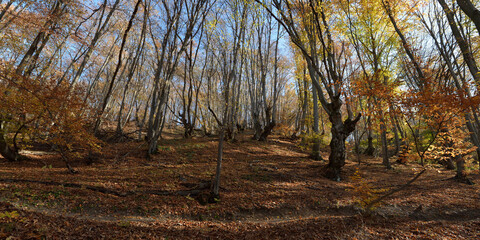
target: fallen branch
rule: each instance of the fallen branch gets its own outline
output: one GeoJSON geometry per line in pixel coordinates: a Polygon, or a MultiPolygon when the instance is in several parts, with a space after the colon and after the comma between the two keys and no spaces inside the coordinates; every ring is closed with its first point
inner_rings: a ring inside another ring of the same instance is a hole
{"type": "Polygon", "coordinates": [[[386,198],[404,189],[409,186],[421,176],[426,170],[427,169],[424,169],[419,173],[412,179],[402,186],[398,188],[391,190],[385,194],[377,198],[368,204],[365,209],[367,209],[367,211],[370,211],[373,206],[378,203],[382,201],[386,198]]]}
{"type": "Polygon", "coordinates": [[[59,186],[71,188],[87,189],[88,190],[99,192],[106,194],[114,195],[120,197],[125,197],[130,195],[141,194],[147,194],[163,196],[176,196],[174,195],[183,196],[195,196],[206,190],[210,188],[211,182],[203,182],[197,185],[193,188],[188,190],[180,190],[176,191],[158,190],[134,191],[121,192],[109,189],[102,187],[91,186],[74,183],[65,183],[49,181],[42,181],[22,179],[0,179],[0,182],[13,183],[33,183],[46,185],[53,186],[59,186]]]}

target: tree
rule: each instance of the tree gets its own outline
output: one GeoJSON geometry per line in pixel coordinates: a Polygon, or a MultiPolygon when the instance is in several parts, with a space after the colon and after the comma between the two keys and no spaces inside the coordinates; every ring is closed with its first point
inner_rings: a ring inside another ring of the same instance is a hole
{"type": "Polygon", "coordinates": [[[136,3],[133,11],[123,35],[122,40],[121,46],[119,51],[118,60],[115,70],[113,74],[112,80],[111,80],[107,91],[102,102],[101,108],[100,108],[97,119],[95,124],[94,131],[96,133],[99,127],[101,122],[101,118],[104,112],[109,100],[110,99],[114,84],[119,71],[121,66],[122,66],[123,57],[123,53],[127,37],[130,30],[132,26],[135,16],[138,11],[140,4],[143,0],[137,0],[137,3],[136,3]]]}
{"type": "Polygon", "coordinates": [[[457,0],[457,2],[462,11],[473,21],[476,27],[479,34],[480,34],[480,12],[470,0],[457,0]]]}
{"type": "Polygon", "coordinates": [[[312,82],[318,93],[319,100],[323,108],[327,112],[330,121],[332,125],[331,130],[332,138],[330,144],[331,151],[325,173],[326,177],[339,181],[342,167],[345,165],[345,140],[353,131],[362,114],[359,114],[353,119],[353,113],[349,111],[347,119],[343,121],[342,107],[343,105],[342,94],[344,79],[343,73],[342,60],[345,61],[344,54],[344,43],[339,39],[334,38],[329,21],[327,10],[333,10],[329,4],[323,1],[318,2],[314,1],[297,1],[293,2],[274,0],[272,4],[276,11],[276,13],[268,6],[263,4],[269,13],[283,26],[290,37],[291,41],[299,48],[307,62],[308,69],[312,82]],[[314,34],[310,34],[306,29],[297,23],[295,16],[301,19],[309,14],[313,15],[315,30],[314,34]],[[306,32],[307,37],[311,40],[316,38],[319,42],[321,46],[321,55],[317,54],[316,51],[308,51],[309,41],[303,41],[301,32],[306,32]]]}
{"type": "Polygon", "coordinates": [[[170,89],[170,83],[180,59],[180,58],[196,34],[210,8],[212,3],[205,1],[175,1],[172,3],[163,2],[164,11],[166,15],[166,22],[163,24],[165,28],[161,45],[159,47],[152,32],[151,32],[156,52],[157,62],[154,78],[154,84],[148,120],[147,137],[149,144],[149,148],[148,153],[151,154],[157,152],[157,144],[161,134],[162,124],[170,89]],[[181,16],[186,13],[186,18],[184,23],[185,28],[181,29],[181,16]],[[179,39],[182,29],[184,35],[179,39]],[[180,46],[176,45],[180,42],[180,46]]]}
{"type": "MultiPolygon", "coordinates": [[[[360,97],[365,97],[369,107],[365,110],[374,114],[375,119],[378,119],[382,145],[382,152],[383,164],[390,169],[387,135],[387,122],[384,115],[388,110],[387,106],[392,106],[392,98],[394,98],[394,91],[399,83],[392,82],[389,76],[393,61],[392,53],[394,52],[396,43],[391,30],[388,26],[388,19],[383,10],[380,1],[355,1],[354,5],[350,0],[343,4],[347,21],[343,24],[346,26],[350,41],[354,47],[358,63],[364,75],[356,78],[352,87],[354,92],[360,97]]],[[[372,143],[371,128],[368,135],[368,150],[373,148],[372,143]]],[[[373,121],[369,116],[366,123],[371,126],[373,121]]]]}
{"type": "Polygon", "coordinates": [[[225,4],[225,11],[234,16],[241,16],[234,19],[230,26],[227,23],[217,18],[213,19],[207,24],[208,28],[206,41],[212,44],[212,51],[216,51],[212,55],[212,65],[209,65],[207,72],[207,96],[208,108],[211,114],[214,118],[218,127],[218,151],[215,177],[212,192],[212,199],[219,198],[221,172],[223,157],[223,147],[225,139],[225,133],[229,125],[232,126],[234,111],[235,110],[232,103],[234,99],[231,93],[236,82],[241,75],[240,69],[242,64],[240,60],[241,52],[244,43],[248,12],[251,6],[248,2],[234,0],[225,4]],[[219,111],[215,111],[211,105],[213,98],[218,99],[219,111]],[[227,33],[221,30],[228,29],[230,31],[231,40],[226,37],[227,33]],[[227,28],[219,28],[220,23],[227,28]]]}

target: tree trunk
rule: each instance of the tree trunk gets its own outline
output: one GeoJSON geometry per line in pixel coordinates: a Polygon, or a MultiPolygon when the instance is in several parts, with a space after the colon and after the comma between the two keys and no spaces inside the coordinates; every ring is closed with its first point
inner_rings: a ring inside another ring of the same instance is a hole
{"type": "Polygon", "coordinates": [[[133,20],[134,20],[140,4],[143,0],[138,0],[135,6],[132,14],[129,20],[127,27],[124,32],[121,45],[119,51],[118,62],[115,69],[113,76],[108,88],[107,92],[104,97],[103,101],[102,106],[98,115],[97,118],[94,129],[94,131],[96,134],[99,127],[100,127],[101,119],[102,116],[105,110],[112,92],[115,81],[118,73],[122,64],[123,59],[123,52],[127,38],[129,32],[133,24],[133,20]]]}
{"type": "Polygon", "coordinates": [[[275,126],[276,125],[274,121],[270,122],[267,126],[266,125],[258,140],[261,141],[266,141],[268,136],[270,135],[272,131],[275,126]]]}
{"type": "Polygon", "coordinates": [[[105,21],[102,24],[103,15],[106,8],[107,1],[105,0],[103,4],[104,5],[103,7],[102,14],[99,19],[98,26],[93,38],[88,47],[88,49],[70,84],[71,87],[74,87],[81,76],[93,52],[98,41],[104,32],[104,31],[110,20],[120,1],[121,0],[116,0],[106,17],[105,21]]]}
{"type": "Polygon", "coordinates": [[[480,33],[480,12],[474,5],[470,0],[457,0],[457,2],[462,11],[471,19],[474,23],[476,27],[478,32],[480,33]]]}
{"type": "Polygon", "coordinates": [[[313,136],[314,134],[312,149],[312,158],[315,160],[322,160],[321,156],[320,155],[320,145],[319,118],[319,112],[318,99],[317,92],[314,86],[312,87],[313,105],[313,136]]]}
{"type": "Polygon", "coordinates": [[[213,195],[216,198],[220,197],[219,196],[220,182],[221,170],[223,157],[223,153],[224,133],[225,132],[223,128],[223,127],[221,127],[219,136],[218,153],[216,169],[215,182],[214,180],[213,195]]]}
{"type": "Polygon", "coordinates": [[[367,147],[364,152],[365,155],[369,156],[373,156],[374,152],[375,152],[375,148],[373,146],[373,138],[371,129],[368,130],[367,143],[367,147]]]}
{"type": "Polygon", "coordinates": [[[397,127],[391,115],[392,128],[394,135],[395,146],[395,150],[393,154],[389,156],[394,156],[398,154],[400,150],[400,140],[398,132],[397,127]]]}
{"type": "MultiPolygon", "coordinates": [[[[383,116],[382,116],[380,120],[381,137],[382,145],[382,151],[383,163],[386,167],[387,169],[391,169],[391,166],[389,160],[388,151],[387,132],[384,119],[383,116]]],[[[383,114],[382,112],[381,114],[383,114]]]]}
{"type": "Polygon", "coordinates": [[[438,0],[446,16],[453,34],[460,49],[465,62],[469,69],[477,85],[477,90],[479,89],[478,84],[480,84],[480,77],[478,67],[476,63],[475,59],[469,47],[467,42],[463,36],[458,28],[457,23],[455,20],[454,12],[448,7],[447,3],[443,0],[438,0]]]}
{"type": "Polygon", "coordinates": [[[0,13],[0,20],[1,20],[8,10],[15,0],[11,0],[7,3],[6,4],[3,9],[0,13]]]}
{"type": "Polygon", "coordinates": [[[26,69],[29,73],[35,64],[38,57],[42,51],[54,30],[56,24],[64,10],[64,4],[62,0],[59,0],[54,3],[53,8],[51,14],[53,17],[46,22],[43,27],[37,35],[24,56],[17,67],[16,74],[21,75],[26,75],[26,69]]]}
{"type": "Polygon", "coordinates": [[[346,152],[345,141],[348,136],[354,131],[356,123],[360,120],[361,114],[359,113],[356,118],[352,120],[348,117],[343,123],[342,119],[341,108],[341,103],[340,96],[336,96],[332,101],[331,108],[332,110],[329,119],[332,125],[331,131],[332,137],[330,144],[330,148],[331,152],[329,158],[329,162],[326,168],[325,175],[328,178],[337,181],[341,181],[341,169],[345,164],[345,156],[346,152]]]}
{"type": "Polygon", "coordinates": [[[5,123],[2,121],[0,121],[0,155],[2,155],[7,160],[12,162],[21,160],[25,159],[25,157],[19,154],[17,150],[13,150],[9,147],[7,142],[5,138],[4,125],[5,123]]]}
{"type": "Polygon", "coordinates": [[[464,179],[466,178],[465,167],[465,163],[464,159],[460,156],[457,156],[456,159],[457,170],[456,177],[458,179],[464,179]]]}

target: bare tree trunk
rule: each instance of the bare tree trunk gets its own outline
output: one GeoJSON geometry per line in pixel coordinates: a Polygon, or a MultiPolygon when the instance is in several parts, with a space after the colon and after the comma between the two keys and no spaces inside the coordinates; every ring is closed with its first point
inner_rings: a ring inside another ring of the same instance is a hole
{"type": "Polygon", "coordinates": [[[218,152],[217,159],[216,172],[214,185],[213,192],[214,197],[217,198],[219,197],[220,180],[222,163],[223,157],[223,152],[224,136],[224,130],[221,126],[219,135],[218,152]]]}
{"type": "Polygon", "coordinates": [[[108,88],[107,92],[103,100],[102,106],[98,115],[97,118],[94,129],[95,134],[97,132],[101,122],[101,118],[104,112],[107,105],[112,92],[115,81],[116,78],[122,64],[123,59],[123,52],[128,34],[133,24],[133,21],[135,17],[138,10],[139,6],[142,1],[143,0],[138,0],[134,8],[134,9],[127,26],[123,35],[122,43],[119,51],[118,62],[111,81],[108,88]]]}
{"type": "Polygon", "coordinates": [[[474,5],[470,0],[457,0],[457,2],[462,11],[470,18],[475,25],[477,29],[478,33],[480,33],[480,12],[474,5]]]}
{"type": "Polygon", "coordinates": [[[312,158],[315,160],[322,160],[321,156],[320,155],[320,141],[319,120],[319,113],[318,98],[316,90],[314,86],[312,89],[313,105],[313,135],[314,133],[313,142],[314,140],[312,147],[312,158]]]}
{"type": "Polygon", "coordinates": [[[54,30],[56,24],[65,9],[65,6],[63,0],[56,0],[51,13],[53,17],[46,21],[43,27],[37,35],[33,42],[31,43],[29,48],[17,67],[16,73],[20,75],[28,75],[27,72],[31,72],[33,67],[35,63],[50,37],[54,30]],[[47,28],[49,30],[43,30],[47,28]]]}
{"type": "Polygon", "coordinates": [[[370,117],[368,117],[367,120],[368,129],[367,132],[367,147],[364,152],[365,155],[369,156],[373,156],[375,151],[375,147],[373,145],[373,139],[371,126],[370,117]]]}
{"type": "MultiPolygon", "coordinates": [[[[105,29],[109,22],[111,17],[116,9],[118,4],[119,4],[120,0],[116,0],[106,17],[105,21],[102,23],[103,16],[106,8],[107,0],[104,0],[102,12],[98,22],[98,27],[91,42],[90,43],[83,59],[71,82],[71,87],[75,86],[83,72],[93,52],[98,41],[104,32],[105,29]]],[[[128,33],[128,30],[124,31],[128,33]]]]}
{"type": "Polygon", "coordinates": [[[6,124],[5,122],[0,120],[0,155],[1,155],[6,159],[12,162],[26,159],[26,157],[19,154],[17,149],[11,149],[8,145],[7,141],[5,138],[5,132],[6,124]]]}
{"type": "Polygon", "coordinates": [[[11,0],[7,3],[6,3],[3,9],[0,13],[0,22],[4,16],[9,9],[11,5],[15,2],[15,0],[11,0]]]}
{"type": "Polygon", "coordinates": [[[480,84],[480,77],[478,68],[473,55],[466,41],[458,28],[457,24],[455,20],[453,11],[448,7],[447,3],[443,0],[438,0],[443,9],[445,13],[451,29],[453,34],[460,49],[465,62],[469,69],[471,74],[474,79],[478,90],[478,84],[480,84]]]}
{"type": "Polygon", "coordinates": [[[135,54],[135,57],[134,57],[129,69],[127,76],[127,80],[124,88],[123,95],[120,108],[119,110],[117,122],[117,127],[116,131],[117,135],[121,136],[123,133],[121,120],[122,122],[123,109],[125,105],[125,101],[128,90],[130,86],[130,82],[132,81],[134,74],[137,68],[138,63],[143,51],[145,41],[145,37],[147,25],[147,14],[145,14],[141,33],[140,37],[135,54]]]}
{"type": "MultiPolygon", "coordinates": [[[[380,119],[381,138],[382,144],[382,151],[383,163],[386,167],[387,169],[391,169],[391,166],[389,160],[388,150],[387,133],[386,124],[383,116],[381,116],[380,119]]],[[[382,114],[384,113],[379,113],[382,114]]]]}

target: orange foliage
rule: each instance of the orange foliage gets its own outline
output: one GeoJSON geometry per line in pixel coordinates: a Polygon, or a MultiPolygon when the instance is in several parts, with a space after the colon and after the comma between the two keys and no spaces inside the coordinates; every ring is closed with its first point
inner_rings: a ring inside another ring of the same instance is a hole
{"type": "Polygon", "coordinates": [[[87,121],[85,117],[91,110],[87,107],[82,98],[84,89],[79,88],[71,89],[68,83],[58,84],[56,78],[44,79],[36,79],[26,78],[16,74],[10,65],[3,63],[0,67],[0,101],[2,104],[0,107],[0,116],[1,120],[8,123],[7,133],[13,131],[16,135],[20,134],[23,138],[30,139],[53,146],[63,154],[73,153],[79,150],[95,151],[99,149],[99,141],[86,129],[87,121]]]}

